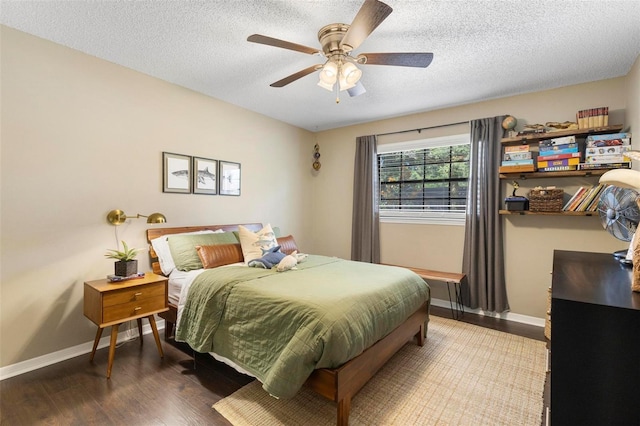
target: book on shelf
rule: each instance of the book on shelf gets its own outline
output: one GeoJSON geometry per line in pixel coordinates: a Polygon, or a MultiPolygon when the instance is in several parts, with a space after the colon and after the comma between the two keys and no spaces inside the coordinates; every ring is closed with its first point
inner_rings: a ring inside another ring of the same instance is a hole
{"type": "Polygon", "coordinates": [[[617,163],[628,162],[632,160],[624,155],[618,155],[614,154],[610,155],[604,154],[606,155],[593,155],[585,157],[585,163],[617,163]]]}
{"type": "Polygon", "coordinates": [[[499,173],[516,173],[533,172],[535,171],[535,167],[532,163],[528,165],[523,165],[505,166],[501,166],[499,169],[499,173]]]}
{"type": "Polygon", "coordinates": [[[609,113],[608,108],[610,107],[598,107],[577,111],[576,118],[578,123],[578,127],[581,129],[597,127],[608,126],[609,113]]]}
{"type": "Polygon", "coordinates": [[[607,169],[626,168],[631,168],[631,162],[621,162],[619,163],[581,163],[577,165],[577,170],[586,170],[584,171],[591,170],[607,169]]]}
{"type": "Polygon", "coordinates": [[[506,153],[519,152],[526,152],[530,151],[530,147],[527,143],[523,145],[515,145],[505,146],[504,148],[504,152],[506,153]]]}
{"type": "Polygon", "coordinates": [[[538,161],[548,161],[565,159],[572,158],[580,158],[581,154],[580,152],[574,152],[570,153],[562,154],[542,155],[539,155],[537,158],[538,161]]]}
{"type": "Polygon", "coordinates": [[[576,139],[575,135],[570,135],[572,136],[559,137],[557,138],[547,139],[539,141],[539,147],[550,147],[558,145],[564,145],[574,143],[576,143],[576,139]]]}
{"type": "Polygon", "coordinates": [[[528,160],[532,158],[532,152],[528,151],[523,151],[519,152],[509,152],[504,154],[503,159],[505,161],[524,160],[528,160]]]}
{"type": "Polygon", "coordinates": [[[577,166],[580,162],[580,157],[570,158],[556,160],[542,161],[538,160],[537,165],[539,169],[542,168],[561,166],[571,166],[575,165],[577,166]]]}
{"type": "Polygon", "coordinates": [[[539,155],[546,156],[551,155],[564,154],[580,152],[577,144],[568,144],[566,145],[559,145],[552,147],[548,149],[539,149],[539,155]]]}
{"type": "Polygon", "coordinates": [[[578,204],[572,211],[588,211],[594,201],[599,195],[599,194],[605,185],[603,184],[598,184],[598,185],[589,189],[582,198],[582,199],[578,204]]]}
{"type": "Polygon", "coordinates": [[[565,166],[554,166],[539,168],[538,169],[539,172],[550,172],[569,171],[573,171],[577,170],[578,165],[569,165],[565,166]]]}
{"type": "Polygon", "coordinates": [[[618,145],[616,146],[587,147],[585,150],[585,156],[602,155],[611,155],[615,154],[619,155],[623,154],[627,151],[632,147],[629,145],[618,145]]]}
{"type": "Polygon", "coordinates": [[[501,162],[501,166],[516,166],[527,165],[531,165],[535,164],[533,159],[526,159],[524,160],[517,160],[503,161],[501,162]]]}
{"type": "Polygon", "coordinates": [[[631,133],[625,132],[620,133],[607,134],[593,135],[588,135],[585,141],[587,147],[617,146],[620,145],[631,145],[631,133]]]}
{"type": "Polygon", "coordinates": [[[578,189],[570,199],[564,206],[562,211],[573,211],[573,210],[582,200],[587,191],[591,188],[589,187],[582,186],[578,188],[578,189]]]}
{"type": "Polygon", "coordinates": [[[588,207],[587,205],[586,211],[597,211],[598,206],[601,194],[608,185],[604,184],[599,185],[601,186],[598,192],[594,196],[592,201],[588,207]]]}

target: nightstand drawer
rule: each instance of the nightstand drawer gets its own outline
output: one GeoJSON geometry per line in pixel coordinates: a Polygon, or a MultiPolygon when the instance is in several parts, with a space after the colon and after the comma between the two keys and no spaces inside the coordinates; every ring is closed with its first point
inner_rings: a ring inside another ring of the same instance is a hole
{"type": "Polygon", "coordinates": [[[143,299],[121,304],[104,307],[102,321],[106,323],[120,320],[135,316],[143,315],[146,313],[162,310],[166,307],[165,302],[164,290],[161,295],[153,297],[148,297],[143,299]]]}
{"type": "Polygon", "coordinates": [[[164,297],[166,284],[160,281],[159,283],[154,283],[127,288],[108,292],[103,295],[103,305],[105,309],[110,306],[118,305],[130,302],[142,301],[144,299],[162,296],[164,297]]]}

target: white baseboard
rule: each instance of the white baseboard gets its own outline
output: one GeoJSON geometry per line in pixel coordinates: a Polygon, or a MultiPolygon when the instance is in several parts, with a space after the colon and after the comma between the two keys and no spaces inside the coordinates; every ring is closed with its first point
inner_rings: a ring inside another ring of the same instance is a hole
{"type": "MultiPolygon", "coordinates": [[[[545,324],[545,319],[543,318],[534,317],[525,315],[508,312],[497,314],[493,312],[487,312],[480,309],[471,309],[465,306],[464,310],[469,313],[492,317],[503,319],[510,321],[531,325],[544,328],[545,324]]],[[[448,300],[436,299],[435,298],[431,300],[432,305],[448,309],[452,308],[448,300]]],[[[454,303],[454,310],[455,308],[455,301],[454,303]]]]}
{"type": "MultiPolygon", "coordinates": [[[[93,346],[93,340],[82,344],[41,356],[0,368],[0,381],[66,360],[78,356],[90,353],[93,346]]],[[[117,342],[119,343],[127,341],[138,336],[137,327],[127,330],[119,331],[117,342]],[[128,334],[134,334],[133,338],[128,334]]],[[[98,349],[110,346],[110,332],[106,336],[101,338],[98,345],[98,349]]],[[[156,321],[158,331],[164,330],[165,321],[161,319],[156,321]]],[[[148,334],[152,332],[150,325],[147,324],[143,326],[143,334],[148,334]]]]}

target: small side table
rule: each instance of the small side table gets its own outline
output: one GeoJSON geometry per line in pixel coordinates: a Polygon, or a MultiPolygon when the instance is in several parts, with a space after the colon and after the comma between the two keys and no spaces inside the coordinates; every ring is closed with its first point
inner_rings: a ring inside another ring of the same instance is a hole
{"type": "MultiPolygon", "coordinates": [[[[466,274],[424,269],[404,266],[400,266],[401,267],[411,270],[426,281],[432,280],[446,282],[452,316],[453,319],[459,320],[464,314],[464,307],[462,299],[461,284],[466,278],[466,274]],[[450,284],[453,284],[454,288],[455,304],[455,312],[454,309],[454,304],[450,288],[450,284]]],[[[389,265],[392,266],[398,266],[400,265],[389,265]]]]}
{"type": "Polygon", "coordinates": [[[84,282],[84,315],[98,326],[97,332],[90,357],[90,361],[92,362],[104,328],[111,326],[111,335],[106,378],[110,378],[116,346],[119,324],[136,319],[142,345],[142,318],[148,318],[161,359],[164,356],[155,320],[154,315],[168,310],[168,281],[166,277],[147,272],[143,278],[117,282],[110,282],[106,279],[84,282]]]}

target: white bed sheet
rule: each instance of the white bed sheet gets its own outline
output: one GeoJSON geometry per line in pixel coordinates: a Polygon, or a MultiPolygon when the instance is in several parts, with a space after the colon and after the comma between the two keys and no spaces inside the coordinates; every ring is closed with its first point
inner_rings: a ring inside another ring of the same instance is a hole
{"type": "MultiPolygon", "coordinates": [[[[175,269],[169,276],[169,301],[177,306],[177,316],[176,329],[177,329],[181,316],[182,312],[190,286],[196,277],[205,270],[202,269],[185,272],[175,269]]],[[[243,374],[253,377],[253,375],[230,360],[213,352],[209,353],[217,360],[226,364],[243,374]]],[[[232,265],[246,266],[246,264],[241,262],[232,265]]]]}
{"type": "Polygon", "coordinates": [[[174,269],[171,273],[168,278],[168,298],[169,302],[177,306],[178,306],[180,302],[180,298],[183,286],[187,283],[190,284],[197,275],[198,275],[205,270],[203,269],[185,272],[174,269]]]}

